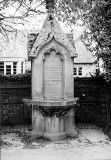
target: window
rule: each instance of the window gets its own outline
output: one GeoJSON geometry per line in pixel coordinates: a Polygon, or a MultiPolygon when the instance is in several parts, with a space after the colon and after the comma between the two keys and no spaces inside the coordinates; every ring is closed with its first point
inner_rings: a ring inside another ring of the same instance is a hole
{"type": "Polygon", "coordinates": [[[13,62],[13,74],[17,74],[17,62],[13,62]]]}
{"type": "Polygon", "coordinates": [[[1,74],[8,75],[13,74],[17,74],[17,62],[12,62],[6,61],[4,62],[0,62],[0,76],[1,74]]]}
{"type": "Polygon", "coordinates": [[[6,65],[6,75],[12,74],[11,73],[11,65],[6,65]]]}
{"type": "Polygon", "coordinates": [[[74,75],[77,75],[77,68],[74,68],[74,75]]]}
{"type": "Polygon", "coordinates": [[[78,70],[78,75],[80,75],[81,77],[82,73],[82,68],[81,66],[78,70]]]}
{"type": "Polygon", "coordinates": [[[0,62],[0,75],[3,74],[3,75],[7,75],[14,74],[14,75],[19,73],[23,74],[24,72],[25,67],[24,69],[25,65],[24,67],[25,63],[26,62],[21,61],[23,62],[19,61],[21,62],[17,61],[12,62],[14,61],[3,61],[5,62],[1,61],[0,62]]]}
{"type": "Polygon", "coordinates": [[[23,62],[21,62],[21,74],[23,74],[23,62]]]}
{"type": "Polygon", "coordinates": [[[3,74],[4,74],[4,62],[0,62],[0,75],[3,74]]]}

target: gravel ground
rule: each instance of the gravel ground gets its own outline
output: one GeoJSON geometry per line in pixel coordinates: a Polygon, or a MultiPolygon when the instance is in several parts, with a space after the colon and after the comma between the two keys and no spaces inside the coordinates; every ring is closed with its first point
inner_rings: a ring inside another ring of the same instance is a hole
{"type": "Polygon", "coordinates": [[[79,160],[86,159],[84,160],[90,159],[92,160],[97,159],[101,160],[106,159],[111,159],[111,142],[109,139],[101,130],[97,129],[80,129],[79,132],[79,136],[76,138],[68,138],[61,141],[53,142],[52,142],[42,139],[31,140],[30,138],[21,133],[22,134],[14,133],[10,134],[2,135],[1,156],[1,160],[79,160]]]}

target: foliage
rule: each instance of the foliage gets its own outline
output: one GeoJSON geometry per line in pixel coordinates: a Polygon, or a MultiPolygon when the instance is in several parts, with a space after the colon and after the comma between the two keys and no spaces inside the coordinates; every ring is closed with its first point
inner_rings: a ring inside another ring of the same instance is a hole
{"type": "Polygon", "coordinates": [[[92,1],[90,0],[78,0],[80,1],[76,0],[64,0],[66,1],[62,0],[58,0],[57,3],[58,1],[58,6],[57,11],[58,9],[57,13],[60,19],[64,21],[67,21],[74,24],[76,23],[78,19],[82,19],[83,15],[83,13],[84,13],[90,9],[91,7],[92,1]]]}
{"type": "Polygon", "coordinates": [[[5,83],[10,82],[14,82],[15,83],[20,82],[24,82],[31,83],[31,71],[29,70],[28,72],[27,70],[25,74],[9,75],[0,75],[0,83],[2,83],[7,82],[5,83]]]}
{"type": "Polygon", "coordinates": [[[83,38],[88,40],[86,42],[86,43],[89,47],[91,50],[95,51],[96,54],[98,58],[99,61],[100,57],[103,61],[104,63],[104,68],[106,72],[106,75],[107,79],[111,80],[111,1],[109,0],[103,0],[96,2],[96,3],[88,13],[84,15],[84,21],[86,25],[89,30],[89,31],[86,30],[84,35],[83,38]]]}
{"type": "Polygon", "coordinates": [[[59,3],[59,7],[62,8],[60,12],[62,11],[62,15],[63,15],[61,19],[64,21],[67,19],[70,22],[74,24],[75,24],[78,19],[81,19],[83,22],[83,24],[86,28],[82,37],[81,37],[87,47],[92,51],[94,51],[99,61],[99,59],[103,59],[103,63],[106,74],[107,79],[111,80],[111,0],[70,0],[66,0],[64,4],[63,1],[63,0],[59,3]],[[65,15],[64,13],[65,11],[65,15]]]}

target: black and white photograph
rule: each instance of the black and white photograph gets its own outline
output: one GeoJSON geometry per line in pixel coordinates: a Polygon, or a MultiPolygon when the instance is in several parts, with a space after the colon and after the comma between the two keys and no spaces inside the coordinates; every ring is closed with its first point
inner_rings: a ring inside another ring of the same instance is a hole
{"type": "Polygon", "coordinates": [[[111,160],[111,0],[0,0],[0,160],[111,160]]]}

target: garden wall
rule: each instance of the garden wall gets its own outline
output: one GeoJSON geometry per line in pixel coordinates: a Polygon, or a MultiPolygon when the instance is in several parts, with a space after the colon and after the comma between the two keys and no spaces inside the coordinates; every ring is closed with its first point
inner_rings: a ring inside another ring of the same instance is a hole
{"type": "MultiPolygon", "coordinates": [[[[76,116],[75,114],[76,119],[76,123],[90,123],[100,125],[105,125],[111,122],[111,85],[100,79],[92,78],[76,78],[75,81],[75,88],[74,86],[75,97],[80,97],[80,102],[79,100],[80,105],[76,108],[76,116]]],[[[8,125],[31,123],[31,108],[28,106],[24,106],[23,102],[22,104],[22,99],[25,98],[30,98],[31,96],[31,86],[30,81],[28,82],[20,82],[14,83],[8,82],[0,83],[0,99],[2,118],[2,123],[3,125],[8,124],[8,125]],[[20,114],[21,116],[21,122],[20,119],[20,114]],[[15,118],[13,120],[12,116],[13,117],[15,118]]]]}
{"type": "Polygon", "coordinates": [[[80,106],[78,107],[76,107],[76,123],[90,123],[98,125],[103,127],[107,124],[111,123],[111,84],[104,82],[106,81],[100,78],[76,78],[75,81],[75,97],[79,97],[80,99],[80,106]]]}
{"type": "MultiPolygon", "coordinates": [[[[24,105],[22,100],[25,96],[25,98],[30,98],[31,96],[31,85],[27,83],[23,83],[19,82],[18,83],[14,82],[3,82],[5,83],[0,83],[0,111],[1,115],[0,117],[1,125],[4,126],[9,126],[22,125],[31,124],[31,107],[26,106],[24,105]]],[[[9,131],[4,129],[3,128],[4,132],[5,132],[9,131]]],[[[9,132],[14,130],[10,129],[9,132]]],[[[17,128],[16,129],[17,131],[17,128]]]]}
{"type": "Polygon", "coordinates": [[[22,83],[13,83],[9,82],[11,83],[1,83],[0,86],[0,102],[3,103],[3,102],[6,103],[11,102],[15,102],[22,101],[22,100],[24,97],[29,98],[31,97],[31,89],[30,84],[22,83]]]}

